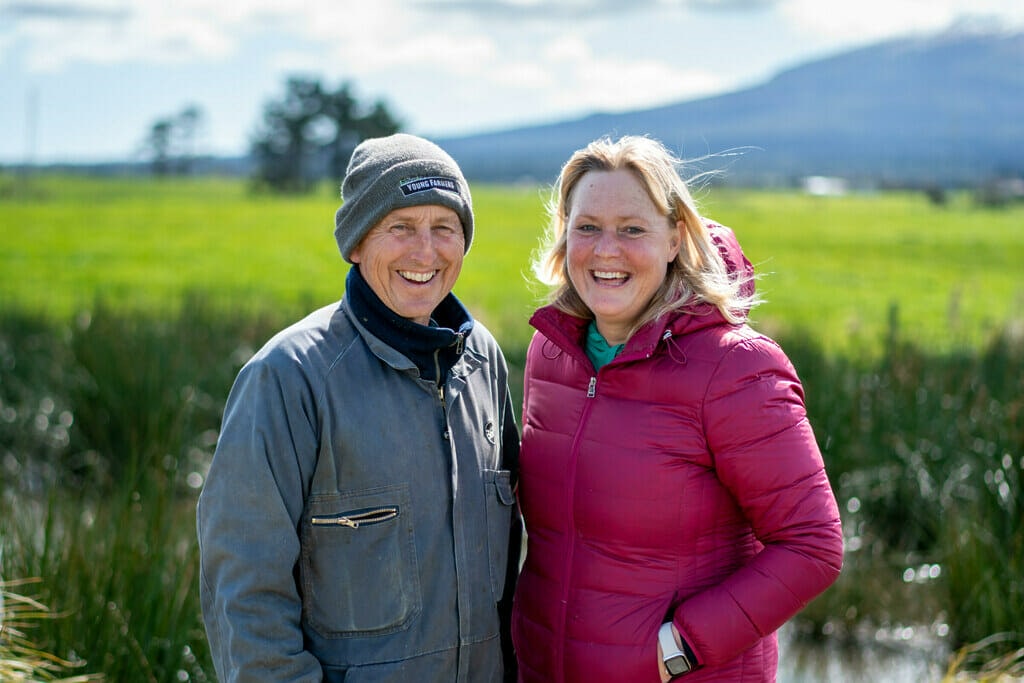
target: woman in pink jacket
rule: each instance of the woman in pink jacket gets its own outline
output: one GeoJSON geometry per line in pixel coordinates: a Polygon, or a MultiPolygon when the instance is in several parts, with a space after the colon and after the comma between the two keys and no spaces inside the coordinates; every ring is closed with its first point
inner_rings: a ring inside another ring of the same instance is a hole
{"type": "Polygon", "coordinates": [[[842,537],[837,507],[805,409],[801,383],[779,345],[743,324],[754,298],[752,270],[729,229],[703,221],[676,169],[678,163],[661,144],[647,138],[625,137],[618,141],[599,140],[573,155],[564,167],[555,190],[549,246],[536,265],[539,277],[555,287],[551,304],[537,311],[530,321],[537,330],[527,354],[519,495],[528,532],[527,555],[515,596],[513,635],[523,683],[687,681],[774,681],[778,664],[776,630],[837,578],[842,564],[842,537]]]}

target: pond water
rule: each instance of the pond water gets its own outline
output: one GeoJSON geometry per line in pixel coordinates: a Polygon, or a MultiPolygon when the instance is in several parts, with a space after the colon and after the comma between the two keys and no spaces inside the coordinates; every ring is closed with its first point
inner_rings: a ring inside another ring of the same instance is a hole
{"type": "Polygon", "coordinates": [[[838,644],[829,642],[811,642],[793,637],[791,628],[787,624],[779,633],[779,658],[778,683],[939,683],[946,672],[949,650],[943,642],[926,635],[912,634],[902,638],[884,638],[868,640],[859,645],[838,644]]]}

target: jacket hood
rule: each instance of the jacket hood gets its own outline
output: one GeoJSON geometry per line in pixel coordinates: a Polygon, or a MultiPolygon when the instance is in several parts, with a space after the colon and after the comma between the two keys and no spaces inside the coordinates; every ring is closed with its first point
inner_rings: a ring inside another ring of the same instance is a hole
{"type": "Polygon", "coordinates": [[[734,233],[730,228],[708,220],[706,224],[712,241],[716,246],[729,274],[738,278],[741,284],[739,294],[744,297],[752,297],[755,291],[755,275],[753,266],[744,253],[734,233]]]}

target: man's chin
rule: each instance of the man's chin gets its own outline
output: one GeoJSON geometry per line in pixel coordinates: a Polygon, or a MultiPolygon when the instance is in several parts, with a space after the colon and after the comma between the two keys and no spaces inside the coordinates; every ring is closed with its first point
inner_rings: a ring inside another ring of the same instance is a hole
{"type": "Polygon", "coordinates": [[[424,320],[428,321],[431,314],[436,307],[436,303],[432,304],[422,304],[403,306],[399,310],[395,311],[399,316],[422,324],[426,324],[424,320]]]}

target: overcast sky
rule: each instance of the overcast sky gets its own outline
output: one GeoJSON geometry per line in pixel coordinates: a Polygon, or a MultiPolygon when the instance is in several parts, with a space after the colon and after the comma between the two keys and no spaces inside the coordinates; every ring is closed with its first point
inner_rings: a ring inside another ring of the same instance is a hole
{"type": "Polygon", "coordinates": [[[259,122],[264,102],[282,96],[287,75],[318,77],[331,89],[348,80],[361,100],[384,99],[411,132],[437,137],[557,120],[598,111],[630,110],[732,90],[765,80],[784,68],[889,37],[942,30],[965,21],[1015,30],[1024,28],[1024,2],[1018,0],[481,0],[0,0],[0,163],[113,160],[136,154],[152,123],[194,104],[204,112],[200,150],[216,154],[244,154],[259,122]]]}

